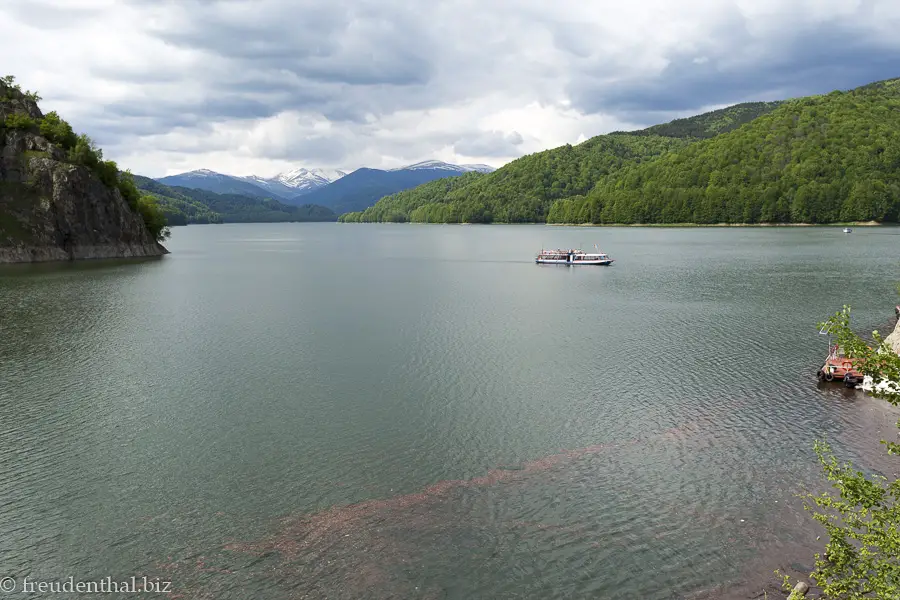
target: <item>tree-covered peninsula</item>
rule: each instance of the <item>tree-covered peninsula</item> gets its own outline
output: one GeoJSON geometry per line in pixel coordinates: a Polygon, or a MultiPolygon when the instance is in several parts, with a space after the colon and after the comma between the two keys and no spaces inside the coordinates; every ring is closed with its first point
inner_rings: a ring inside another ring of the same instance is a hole
{"type": "Polygon", "coordinates": [[[77,135],[71,126],[55,112],[43,113],[38,106],[40,98],[36,93],[23,91],[12,76],[0,77],[0,262],[15,262],[160,255],[168,252],[158,243],[168,236],[167,221],[151,196],[139,192],[130,173],[120,171],[115,162],[103,159],[102,152],[87,135],[77,135]]]}
{"type": "Polygon", "coordinates": [[[384,198],[364,212],[343,214],[341,222],[386,222],[491,223],[541,222],[571,224],[657,224],[822,223],[860,221],[896,222],[900,207],[900,79],[877,82],[854,90],[779,102],[743,104],[635,132],[621,132],[598,136],[576,146],[569,145],[520,158],[490,174],[440,180],[384,198]]]}

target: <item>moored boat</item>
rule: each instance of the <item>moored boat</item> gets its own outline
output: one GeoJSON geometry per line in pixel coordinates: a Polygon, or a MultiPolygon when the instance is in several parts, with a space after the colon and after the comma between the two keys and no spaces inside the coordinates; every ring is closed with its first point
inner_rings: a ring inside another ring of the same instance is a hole
{"type": "Polygon", "coordinates": [[[592,253],[588,253],[578,249],[562,250],[564,249],[548,250],[542,250],[535,258],[536,264],[561,264],[574,266],[577,265],[590,265],[609,266],[615,261],[605,253],[600,252],[592,253]]]}
{"type": "Polygon", "coordinates": [[[817,378],[821,381],[829,382],[836,381],[843,382],[846,387],[853,388],[857,385],[863,383],[864,377],[857,367],[857,359],[846,357],[837,345],[829,347],[829,353],[822,368],[817,371],[817,378]]]}

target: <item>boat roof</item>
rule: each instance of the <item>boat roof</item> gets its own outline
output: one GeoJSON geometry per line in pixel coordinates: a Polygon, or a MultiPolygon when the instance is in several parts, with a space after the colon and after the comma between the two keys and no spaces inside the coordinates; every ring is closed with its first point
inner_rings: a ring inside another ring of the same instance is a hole
{"type": "Polygon", "coordinates": [[[593,253],[584,251],[579,249],[572,249],[566,250],[562,249],[552,250],[542,249],[540,254],[565,254],[572,253],[576,254],[595,255],[606,255],[606,253],[598,251],[593,253]]]}

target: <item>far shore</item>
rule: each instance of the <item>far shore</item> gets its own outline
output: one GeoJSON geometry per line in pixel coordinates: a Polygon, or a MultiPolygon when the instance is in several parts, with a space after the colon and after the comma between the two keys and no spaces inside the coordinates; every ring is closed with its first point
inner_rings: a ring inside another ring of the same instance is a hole
{"type": "MultiPolygon", "coordinates": [[[[383,224],[387,223],[401,225],[405,224],[420,225],[542,225],[566,227],[646,227],[669,228],[703,228],[746,227],[818,227],[823,228],[846,227],[897,227],[900,223],[882,223],[875,221],[863,222],[813,223],[722,223],[710,224],[688,223],[644,223],[624,224],[606,223],[602,224],[586,223],[577,224],[573,223],[547,223],[543,222],[521,223],[504,223],[500,222],[482,223],[439,223],[417,222],[375,222],[383,224]]],[[[370,222],[337,222],[344,224],[373,224],[370,222]]]]}
{"type": "Polygon", "coordinates": [[[895,226],[898,224],[888,223],[881,223],[874,221],[867,222],[850,222],[828,223],[724,223],[708,224],[686,223],[660,224],[554,224],[552,225],[583,227],[698,227],[855,227],[866,227],[895,226]]]}

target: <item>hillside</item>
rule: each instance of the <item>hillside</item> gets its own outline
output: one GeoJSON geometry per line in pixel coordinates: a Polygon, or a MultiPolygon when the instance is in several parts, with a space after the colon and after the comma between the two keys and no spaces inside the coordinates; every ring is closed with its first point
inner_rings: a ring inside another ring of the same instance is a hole
{"type": "Polygon", "coordinates": [[[37,105],[40,99],[36,93],[22,91],[12,76],[0,77],[0,262],[27,262],[100,258],[158,256],[168,252],[159,244],[168,234],[164,218],[151,197],[139,193],[129,173],[120,172],[115,162],[103,160],[102,153],[86,135],[77,135],[68,123],[53,111],[44,115],[37,105]]]}
{"type": "Polygon", "coordinates": [[[273,198],[284,199],[284,197],[260,186],[240,178],[227,175],[204,169],[158,178],[158,182],[171,187],[183,187],[195,189],[201,189],[220,194],[238,194],[244,196],[263,198],[273,198]]]}
{"type": "Polygon", "coordinates": [[[578,146],[566,146],[520,158],[490,174],[455,185],[431,184],[384,198],[367,211],[342,215],[341,221],[494,222],[611,223],[716,223],[878,221],[897,221],[900,190],[897,186],[900,170],[898,80],[889,80],[850,91],[780,102],[742,104],[638,131],[597,136],[578,146]]]}
{"type": "Polygon", "coordinates": [[[456,181],[444,180],[385,197],[363,212],[342,215],[341,220],[347,222],[407,221],[436,222],[542,222],[553,200],[588,192],[599,178],[629,162],[645,160],[687,145],[687,140],[653,136],[607,135],[594,137],[577,146],[568,145],[520,158],[489,174],[471,173],[456,181]]]}
{"type": "Polygon", "coordinates": [[[633,164],[601,180],[585,198],[563,201],[554,206],[547,221],[561,223],[822,223],[857,221],[897,222],[900,197],[900,79],[876,83],[856,90],[787,101],[771,112],[731,132],[699,142],[648,164],[633,164]]]}
{"type": "Polygon", "coordinates": [[[179,226],[194,223],[200,224],[211,223],[222,223],[222,216],[212,211],[204,204],[185,194],[178,192],[175,188],[162,184],[155,180],[135,174],[134,179],[135,183],[140,190],[154,197],[158,205],[166,217],[169,226],[179,226]]]}
{"type": "Polygon", "coordinates": [[[336,220],[336,214],[324,207],[308,204],[296,206],[265,198],[252,197],[236,194],[219,194],[205,190],[173,186],[168,186],[150,178],[134,176],[138,188],[154,196],[160,208],[166,216],[170,225],[184,225],[194,223],[280,222],[331,221],[336,220]]]}
{"type": "Polygon", "coordinates": [[[325,186],[294,199],[293,201],[316,204],[329,208],[338,214],[345,212],[362,210],[375,204],[380,198],[432,181],[454,175],[473,172],[474,167],[467,166],[463,167],[441,163],[429,165],[422,163],[388,171],[379,169],[361,168],[325,186]]]}
{"type": "Polygon", "coordinates": [[[627,132],[612,132],[614,133],[625,133],[629,135],[653,135],[691,139],[707,139],[736,129],[742,125],[772,111],[782,104],[782,100],[773,102],[763,102],[743,103],[686,118],[677,119],[668,123],[652,126],[642,130],[627,132]]]}

